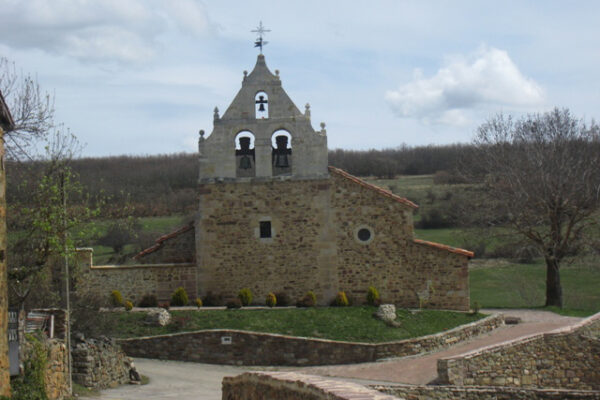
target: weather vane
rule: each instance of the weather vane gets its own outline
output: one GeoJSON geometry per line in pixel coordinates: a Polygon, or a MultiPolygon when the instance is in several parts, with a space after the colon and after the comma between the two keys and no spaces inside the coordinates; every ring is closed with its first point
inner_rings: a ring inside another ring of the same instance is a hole
{"type": "Polygon", "coordinates": [[[256,33],[258,33],[258,37],[255,42],[255,46],[253,47],[259,47],[260,49],[260,54],[262,54],[262,50],[264,45],[268,44],[268,42],[263,40],[263,34],[271,31],[269,30],[264,28],[264,27],[261,20],[257,29],[251,31],[251,32],[256,33]]]}

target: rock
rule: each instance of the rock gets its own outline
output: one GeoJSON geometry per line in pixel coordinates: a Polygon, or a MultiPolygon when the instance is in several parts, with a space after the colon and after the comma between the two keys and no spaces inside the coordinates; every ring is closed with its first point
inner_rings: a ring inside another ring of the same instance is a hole
{"type": "Polygon", "coordinates": [[[171,314],[166,310],[162,308],[157,308],[159,309],[154,309],[148,312],[145,321],[146,324],[151,325],[160,326],[164,326],[168,325],[171,320],[171,314]]]}
{"type": "Polygon", "coordinates": [[[384,321],[394,321],[396,318],[396,309],[394,304],[382,304],[375,313],[374,315],[375,317],[384,321]]]}

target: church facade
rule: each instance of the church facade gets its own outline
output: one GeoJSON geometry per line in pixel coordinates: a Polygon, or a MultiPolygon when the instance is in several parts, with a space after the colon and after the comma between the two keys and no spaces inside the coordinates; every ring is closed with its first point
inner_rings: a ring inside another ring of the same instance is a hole
{"type": "Polygon", "coordinates": [[[473,252],[415,239],[412,218],[415,204],[386,190],[368,183],[341,170],[327,165],[327,137],[324,123],[319,131],[312,128],[309,104],[302,113],[283,90],[278,71],[270,72],[261,53],[252,72],[244,74],[241,89],[221,117],[215,108],[213,132],[208,136],[200,131],[199,150],[198,212],[194,221],[177,231],[159,238],[154,246],[136,255],[138,265],[93,267],[90,256],[83,285],[89,290],[122,290],[125,297],[135,299],[149,293],[167,301],[175,287],[184,286],[192,297],[202,297],[210,293],[228,298],[235,297],[241,288],[251,288],[256,302],[262,303],[269,292],[284,292],[292,299],[298,299],[311,289],[315,293],[319,304],[329,304],[341,290],[358,303],[364,302],[368,286],[379,289],[383,300],[404,307],[420,307],[469,310],[468,262],[473,252]],[[100,282],[111,282],[110,288],[100,282]]]}

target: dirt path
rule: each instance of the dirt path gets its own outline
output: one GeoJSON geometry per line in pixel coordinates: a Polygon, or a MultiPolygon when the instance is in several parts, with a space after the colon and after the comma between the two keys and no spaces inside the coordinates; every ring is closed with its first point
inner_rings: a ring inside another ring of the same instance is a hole
{"type": "Polygon", "coordinates": [[[457,355],[469,351],[536,333],[546,332],[575,323],[582,318],[564,317],[551,312],[530,310],[481,310],[486,313],[502,312],[507,316],[519,317],[523,321],[519,324],[504,326],[488,334],[480,336],[467,343],[460,344],[448,349],[422,356],[414,356],[388,360],[380,362],[335,366],[296,368],[290,369],[303,373],[355,379],[363,381],[368,380],[415,384],[425,384],[437,379],[437,359],[457,355]]]}

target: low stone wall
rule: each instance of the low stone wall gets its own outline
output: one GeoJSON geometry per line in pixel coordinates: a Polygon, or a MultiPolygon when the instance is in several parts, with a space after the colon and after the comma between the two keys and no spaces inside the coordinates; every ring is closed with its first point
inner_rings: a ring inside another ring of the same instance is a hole
{"type": "Polygon", "coordinates": [[[222,364],[249,365],[285,365],[292,366],[342,364],[376,361],[383,358],[407,356],[431,351],[448,346],[492,330],[503,324],[504,316],[499,314],[437,334],[394,342],[372,344],[368,343],[345,342],[233,330],[211,330],[118,340],[128,356],[222,364]]]}
{"type": "Polygon", "coordinates": [[[222,384],[222,400],[261,400],[265,399],[308,400],[350,400],[354,399],[367,400],[396,400],[397,398],[354,383],[337,381],[320,377],[287,372],[254,372],[239,375],[235,377],[224,377],[222,384]]]}
{"type": "Polygon", "coordinates": [[[550,389],[532,389],[501,387],[485,387],[433,386],[411,385],[391,385],[387,386],[373,385],[372,388],[386,394],[392,395],[404,399],[451,400],[459,399],[464,400],[561,400],[566,399],[573,400],[577,399],[592,400],[600,400],[600,391],[572,390],[550,389]]]}
{"type": "Polygon", "coordinates": [[[130,360],[115,342],[114,339],[102,338],[100,339],[76,340],[72,351],[73,381],[86,387],[90,388],[101,389],[115,386],[129,382],[129,366],[130,360]]]}
{"type": "Polygon", "coordinates": [[[438,360],[438,374],[441,383],[456,385],[485,385],[519,387],[559,388],[600,390],[600,339],[598,335],[600,328],[600,312],[571,327],[543,334],[533,335],[481,349],[455,357],[438,360]]]}
{"type": "Polygon", "coordinates": [[[197,295],[197,286],[196,282],[197,270],[195,263],[171,264],[108,265],[104,266],[92,266],[92,249],[78,249],[78,271],[76,287],[77,291],[87,295],[92,295],[108,299],[111,292],[115,290],[120,291],[124,299],[132,301],[135,306],[143,296],[148,294],[155,295],[159,302],[170,301],[174,290],[180,287],[184,287],[190,299],[195,299],[197,295]]]}

